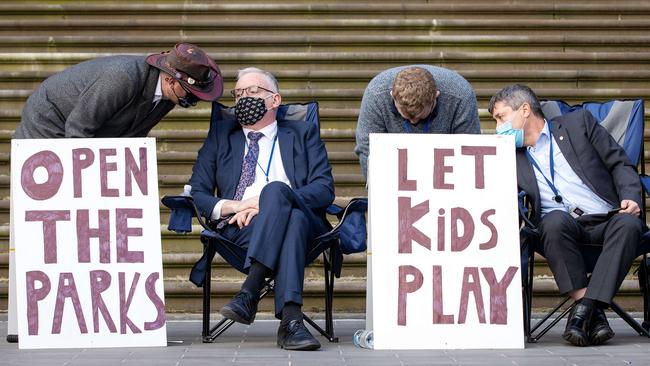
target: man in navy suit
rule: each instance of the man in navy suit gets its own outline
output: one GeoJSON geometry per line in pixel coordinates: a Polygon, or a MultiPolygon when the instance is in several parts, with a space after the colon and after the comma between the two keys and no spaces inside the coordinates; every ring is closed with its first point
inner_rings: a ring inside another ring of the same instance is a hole
{"type": "Polygon", "coordinates": [[[538,98],[531,89],[523,85],[514,85],[504,88],[491,98],[488,109],[497,122],[497,134],[514,135],[517,148],[517,175],[519,188],[527,192],[533,205],[532,222],[538,226],[542,248],[560,291],[568,294],[578,302],[569,315],[563,338],[575,346],[603,344],[614,336],[604,312],[627,274],[636,255],[636,250],[645,226],[639,218],[641,202],[641,188],[638,175],[624,151],[588,111],[581,110],[550,120],[544,118],[538,98]],[[579,243],[602,243],[602,251],[588,281],[579,243]]]}
{"type": "Polygon", "coordinates": [[[244,267],[248,275],[239,292],[220,312],[225,317],[244,324],[250,324],[254,320],[260,293],[267,277],[275,276],[275,314],[282,320],[278,332],[277,344],[284,349],[299,350],[314,350],[320,348],[320,344],[305,327],[301,307],[306,256],[311,247],[312,239],[328,231],[328,222],[324,219],[325,209],[334,201],[334,185],[325,147],[320,137],[318,126],[305,122],[276,122],[276,114],[281,102],[277,81],[271,73],[255,68],[240,70],[233,94],[236,100],[235,115],[237,121],[222,121],[212,124],[208,135],[199,153],[190,181],[193,197],[202,215],[212,220],[220,234],[237,245],[246,253],[244,267]]]}

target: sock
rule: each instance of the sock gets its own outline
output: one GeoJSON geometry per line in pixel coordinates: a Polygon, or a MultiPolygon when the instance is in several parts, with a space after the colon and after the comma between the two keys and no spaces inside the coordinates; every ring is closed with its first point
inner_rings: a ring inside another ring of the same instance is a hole
{"type": "Polygon", "coordinates": [[[597,306],[597,301],[594,300],[589,298],[583,297],[580,301],[580,303],[584,305],[589,307],[594,308],[597,306]]]}
{"type": "Polygon", "coordinates": [[[282,319],[281,321],[283,325],[287,324],[293,320],[303,320],[303,314],[301,310],[301,305],[291,302],[287,302],[284,306],[282,310],[282,319]]]}
{"type": "Polygon", "coordinates": [[[255,296],[259,296],[260,293],[264,286],[265,281],[266,277],[270,276],[272,271],[268,268],[262,264],[258,262],[253,262],[249,268],[249,272],[246,279],[242,285],[242,289],[250,292],[255,296]]]}

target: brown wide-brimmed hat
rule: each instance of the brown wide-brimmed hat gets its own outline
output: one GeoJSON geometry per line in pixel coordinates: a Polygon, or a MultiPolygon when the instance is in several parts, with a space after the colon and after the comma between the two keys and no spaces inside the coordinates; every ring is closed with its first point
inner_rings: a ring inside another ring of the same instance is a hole
{"type": "Polygon", "coordinates": [[[215,101],[222,95],[223,89],[223,78],[215,62],[205,52],[195,45],[187,43],[179,43],[174,46],[173,50],[164,52],[160,54],[153,54],[148,56],[146,60],[148,64],[161,70],[169,74],[181,83],[184,88],[189,91],[198,98],[205,101],[215,101]]]}

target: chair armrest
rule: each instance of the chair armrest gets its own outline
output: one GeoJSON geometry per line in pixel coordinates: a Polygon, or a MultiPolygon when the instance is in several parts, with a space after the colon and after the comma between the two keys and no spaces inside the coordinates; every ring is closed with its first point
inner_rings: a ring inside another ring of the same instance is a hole
{"type": "Polygon", "coordinates": [[[537,226],[532,223],[528,217],[530,210],[526,205],[525,201],[527,193],[523,190],[518,193],[518,209],[520,218],[524,223],[527,229],[532,232],[537,233],[537,226]]]}
{"type": "Polygon", "coordinates": [[[173,196],[164,196],[161,200],[162,203],[172,211],[169,222],[168,230],[179,232],[191,232],[191,218],[196,217],[200,225],[207,230],[212,230],[202,217],[192,197],[190,196],[175,195],[173,196]],[[189,222],[189,228],[188,225],[188,220],[189,222]]]}
{"type": "Polygon", "coordinates": [[[353,198],[344,208],[337,205],[330,205],[327,210],[328,213],[336,215],[339,221],[328,234],[331,235],[336,235],[339,239],[341,249],[344,254],[348,254],[366,251],[366,241],[367,235],[365,214],[367,213],[368,203],[367,198],[353,198]]]}

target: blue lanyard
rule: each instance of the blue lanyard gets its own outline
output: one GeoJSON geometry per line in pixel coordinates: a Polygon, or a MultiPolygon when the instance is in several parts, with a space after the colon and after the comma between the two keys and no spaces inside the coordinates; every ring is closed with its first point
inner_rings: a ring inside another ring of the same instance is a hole
{"type": "MultiPolygon", "coordinates": [[[[277,133],[273,141],[272,148],[268,162],[266,171],[261,165],[260,165],[258,157],[256,157],[257,164],[264,174],[266,179],[266,183],[269,183],[269,178],[270,168],[272,161],[276,144],[278,138],[277,133]]],[[[250,151],[250,147],[249,145],[249,149],[250,151]]]]}
{"type": "MultiPolygon", "coordinates": [[[[428,134],[429,132],[432,118],[431,114],[424,122],[423,133],[428,134]]],[[[412,129],[411,124],[407,119],[403,119],[403,124],[404,130],[408,133],[413,133],[412,129]]]]}
{"type": "Polygon", "coordinates": [[[557,189],[554,184],[554,167],[553,146],[552,125],[550,120],[547,121],[549,132],[549,160],[551,180],[548,179],[538,164],[528,150],[526,150],[526,155],[528,159],[531,163],[540,173],[543,176],[554,195],[553,200],[558,203],[562,203],[563,200],[557,189]]]}

